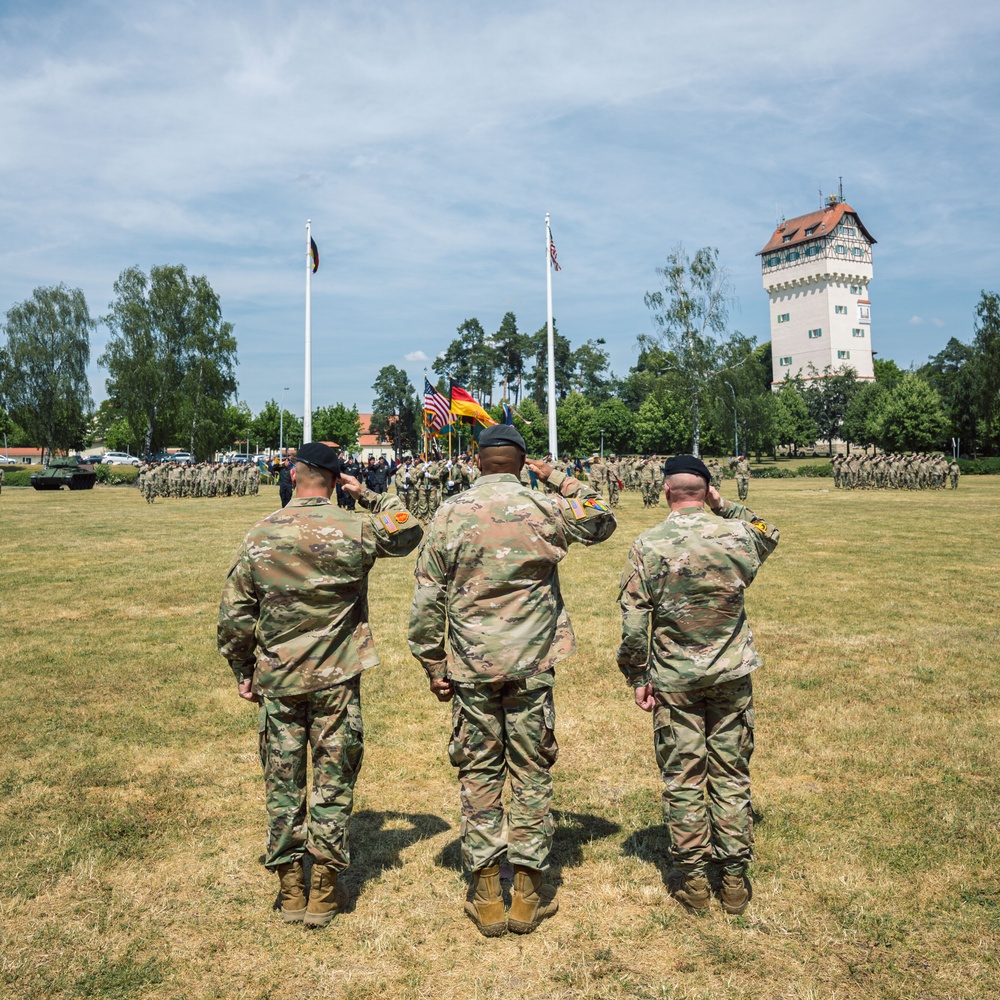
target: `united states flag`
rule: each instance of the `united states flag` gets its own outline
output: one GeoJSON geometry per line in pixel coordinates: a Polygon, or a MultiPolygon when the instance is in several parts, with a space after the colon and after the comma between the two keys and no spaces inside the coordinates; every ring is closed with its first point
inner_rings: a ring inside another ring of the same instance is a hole
{"type": "Polygon", "coordinates": [[[451,423],[452,419],[449,400],[440,394],[429,381],[425,374],[424,400],[425,423],[434,433],[451,423]]]}
{"type": "Polygon", "coordinates": [[[551,263],[555,271],[559,273],[562,269],[559,263],[558,264],[556,247],[550,231],[549,232],[549,246],[551,263]]]}

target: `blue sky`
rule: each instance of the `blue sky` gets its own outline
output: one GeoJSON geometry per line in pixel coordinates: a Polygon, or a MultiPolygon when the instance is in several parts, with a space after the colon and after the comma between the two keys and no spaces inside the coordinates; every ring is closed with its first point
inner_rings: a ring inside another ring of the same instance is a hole
{"type": "MultiPolygon", "coordinates": [[[[553,279],[556,321],[574,345],[604,336],[619,375],[634,362],[636,335],[653,329],[643,299],[672,246],[717,246],[734,288],[731,327],[768,340],[767,302],[756,257],[779,217],[808,213],[844,179],[844,194],[875,237],[872,342],[880,356],[918,365],[952,336],[969,340],[980,289],[1000,289],[997,164],[1000,160],[999,15],[990,3],[964,3],[949,9],[921,0],[683,4],[662,0],[480,4],[436,2],[240,3],[16,3],[0,0],[0,313],[42,285],[81,287],[95,316],[107,312],[116,276],[127,266],[179,263],[210,280],[238,337],[240,395],[255,411],[286,386],[289,409],[302,411],[305,220],[310,217],[323,262],[313,281],[314,404],[345,402],[369,410],[377,369],[395,362],[418,384],[425,362],[444,348],[467,316],[494,330],[508,309],[528,332],[545,323],[544,214],[549,211],[563,271],[553,279]]],[[[104,398],[104,373],[93,364],[94,398],[104,398]]],[[[108,336],[100,326],[91,340],[95,360],[108,336]]]]}

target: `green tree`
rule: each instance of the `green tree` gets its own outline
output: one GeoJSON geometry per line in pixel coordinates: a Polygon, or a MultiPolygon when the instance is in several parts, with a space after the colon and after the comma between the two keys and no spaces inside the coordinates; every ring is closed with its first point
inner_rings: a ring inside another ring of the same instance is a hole
{"type": "Polygon", "coordinates": [[[886,389],[891,389],[898,379],[904,374],[903,370],[899,368],[896,362],[890,359],[885,359],[873,358],[873,365],[876,382],[886,389]]]}
{"type": "Polygon", "coordinates": [[[646,293],[645,303],[661,333],[655,344],[660,350],[661,371],[669,376],[675,390],[684,394],[690,401],[692,453],[699,456],[701,440],[701,406],[710,385],[719,375],[742,362],[733,358],[727,336],[729,284],[727,274],[718,264],[718,250],[708,247],[699,249],[690,260],[682,245],[678,245],[668,257],[667,264],[656,271],[664,281],[664,290],[646,293]]]}
{"type": "Polygon", "coordinates": [[[350,454],[356,451],[361,431],[361,423],[356,406],[349,409],[341,402],[330,406],[316,409],[313,414],[313,433],[316,440],[334,441],[339,444],[344,454],[350,454]]]}
{"type": "Polygon", "coordinates": [[[650,395],[640,406],[635,419],[635,443],[638,451],[645,454],[676,452],[683,450],[691,435],[690,410],[680,399],[669,395],[661,397],[650,395]]]}
{"type": "Polygon", "coordinates": [[[891,391],[878,381],[869,381],[859,386],[848,404],[843,423],[843,434],[846,441],[867,446],[881,444],[885,405],[891,391]]]}
{"type": "Polygon", "coordinates": [[[573,352],[572,363],[577,375],[577,383],[580,391],[595,405],[602,403],[611,396],[612,382],[609,372],[609,353],[603,348],[606,342],[604,338],[590,339],[573,352]]]}
{"type": "Polygon", "coordinates": [[[522,382],[526,369],[526,352],[529,346],[529,337],[519,331],[515,314],[507,311],[502,320],[499,328],[492,338],[494,344],[498,375],[502,382],[505,396],[516,403],[520,401],[522,393],[522,382]]]}
{"type": "Polygon", "coordinates": [[[593,422],[598,434],[603,430],[604,434],[605,454],[618,454],[629,453],[634,450],[635,424],[635,414],[620,398],[612,397],[604,402],[596,409],[593,422]]]}
{"type": "Polygon", "coordinates": [[[372,387],[376,394],[372,404],[372,416],[369,431],[392,443],[397,460],[407,450],[416,451],[423,419],[422,400],[416,396],[415,391],[405,372],[393,364],[380,369],[372,387]]]}
{"type": "Polygon", "coordinates": [[[521,419],[515,417],[514,425],[524,437],[528,454],[532,456],[542,456],[547,453],[548,441],[547,416],[537,406],[531,398],[527,397],[516,407],[521,419]]]}
{"type": "Polygon", "coordinates": [[[143,452],[149,453],[168,444],[174,436],[184,436],[194,454],[206,454],[229,444],[230,425],[227,405],[235,390],[236,345],[232,325],[222,320],[219,300],[205,276],[189,276],[183,265],[153,266],[148,277],[137,266],[122,271],[114,286],[115,298],[104,321],[113,333],[98,363],[108,370],[108,392],[134,428],[144,427],[143,452]]]}
{"type": "Polygon", "coordinates": [[[947,433],[947,422],[941,410],[941,401],[936,391],[917,374],[908,372],[903,375],[888,393],[881,413],[880,442],[883,447],[892,451],[924,451],[942,446],[947,433]]]}
{"type": "Polygon", "coordinates": [[[1000,451],[1000,294],[983,291],[976,309],[976,320],[973,347],[974,354],[972,371],[975,407],[983,428],[984,442],[992,454],[1000,451]]]}
{"type": "Polygon", "coordinates": [[[859,385],[853,368],[845,367],[835,370],[828,364],[821,373],[810,363],[805,396],[809,412],[817,426],[819,439],[828,440],[829,456],[833,455],[833,441],[841,436],[843,422],[852,397],[859,385]]]}
{"type": "Polygon", "coordinates": [[[586,396],[578,392],[570,392],[557,408],[557,426],[560,448],[563,453],[577,456],[590,455],[595,449],[597,444],[594,433],[594,423],[595,409],[586,396]]]}
{"type": "MultiPolygon", "coordinates": [[[[263,408],[253,419],[251,426],[251,437],[268,449],[277,450],[283,443],[286,447],[296,445],[302,440],[303,424],[301,418],[285,409],[283,422],[280,404],[272,398],[266,402],[263,408]]],[[[316,435],[315,426],[316,418],[314,414],[314,436],[316,435]]]]}
{"type": "Polygon", "coordinates": [[[774,395],[774,408],[773,439],[776,444],[790,447],[794,455],[798,448],[814,445],[818,436],[818,429],[810,413],[800,387],[791,380],[786,380],[774,395]]]}
{"type": "Polygon", "coordinates": [[[464,320],[457,330],[458,336],[450,343],[447,349],[435,359],[432,366],[434,371],[455,381],[487,403],[483,405],[492,405],[492,397],[498,358],[494,340],[488,338],[479,320],[474,318],[464,320]]]}
{"type": "Polygon", "coordinates": [[[245,401],[236,401],[225,406],[223,413],[220,433],[221,443],[217,450],[225,452],[250,453],[254,439],[252,429],[253,415],[249,406],[245,401]]]}
{"type": "MultiPolygon", "coordinates": [[[[548,369],[547,324],[539,329],[530,339],[530,352],[533,359],[533,367],[527,379],[528,392],[535,403],[544,414],[548,414],[548,369]]],[[[574,373],[573,354],[570,341],[559,333],[554,321],[553,326],[553,343],[554,349],[556,402],[564,400],[572,389],[574,373]]]]}
{"type": "Polygon", "coordinates": [[[61,285],[53,287],[37,287],[29,299],[13,306],[7,313],[3,331],[6,335],[0,391],[11,419],[50,455],[54,449],[69,450],[81,447],[86,436],[92,403],[86,370],[90,357],[89,335],[94,326],[83,292],[61,285]]]}
{"type": "Polygon", "coordinates": [[[941,352],[929,358],[928,363],[919,370],[919,374],[938,392],[942,402],[942,409],[950,424],[949,436],[953,436],[960,440],[968,451],[975,453],[979,437],[979,422],[977,418],[976,393],[975,351],[973,347],[952,337],[941,352]]]}

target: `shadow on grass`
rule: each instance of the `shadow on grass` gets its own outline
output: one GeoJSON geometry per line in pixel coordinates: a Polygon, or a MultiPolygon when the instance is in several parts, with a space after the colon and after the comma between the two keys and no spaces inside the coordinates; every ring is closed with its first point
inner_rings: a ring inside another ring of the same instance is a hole
{"type": "MultiPolygon", "coordinates": [[[[586,844],[615,835],[620,829],[619,825],[598,816],[553,809],[552,814],[556,824],[552,849],[550,855],[550,871],[547,881],[556,886],[562,885],[562,869],[578,867],[583,863],[583,850],[586,844]]],[[[455,839],[445,846],[435,860],[439,866],[462,872],[461,847],[460,839],[455,839]]],[[[512,878],[505,859],[501,868],[501,878],[506,881],[512,878]]]]}
{"type": "MultiPolygon", "coordinates": [[[[350,889],[351,901],[346,912],[354,910],[354,902],[367,882],[378,878],[385,870],[402,867],[402,851],[418,842],[434,836],[450,828],[447,822],[434,814],[418,814],[390,811],[361,810],[352,815],[350,829],[351,865],[343,875],[343,884],[350,889]]],[[[312,867],[312,857],[307,851],[303,860],[307,887],[309,883],[312,867]]],[[[276,894],[273,909],[280,909],[280,894],[276,894]]]]}

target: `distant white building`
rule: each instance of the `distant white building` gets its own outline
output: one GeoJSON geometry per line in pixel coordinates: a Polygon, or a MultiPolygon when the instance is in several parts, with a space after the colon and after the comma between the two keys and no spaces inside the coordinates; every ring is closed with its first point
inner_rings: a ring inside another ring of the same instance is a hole
{"type": "Polygon", "coordinates": [[[829,365],[835,370],[851,367],[860,379],[874,379],[871,333],[871,306],[868,289],[872,276],[872,246],[876,243],[852,207],[833,195],[824,209],[780,223],[761,252],[763,288],[769,293],[773,388],[789,376],[809,377],[810,362],[820,372],[829,365]]]}

